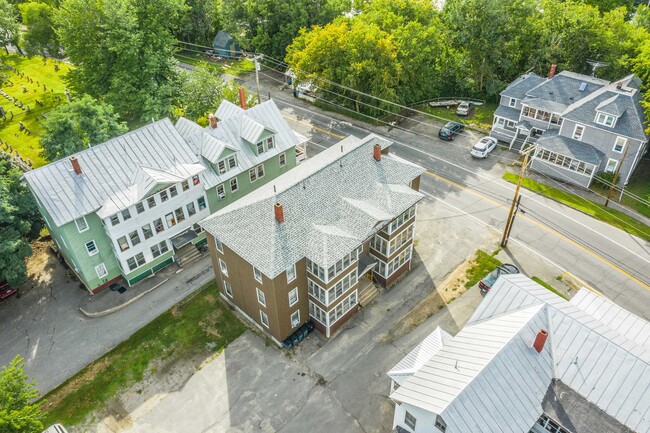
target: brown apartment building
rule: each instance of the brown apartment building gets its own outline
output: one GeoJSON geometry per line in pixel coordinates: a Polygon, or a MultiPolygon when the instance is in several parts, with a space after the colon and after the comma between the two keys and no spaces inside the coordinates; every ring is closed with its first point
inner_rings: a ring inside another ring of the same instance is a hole
{"type": "Polygon", "coordinates": [[[388,153],[391,142],[373,134],[362,139],[349,137],[214,214],[200,223],[206,231],[217,281],[223,297],[245,315],[278,344],[309,320],[328,338],[356,312],[366,293],[374,288],[375,283],[384,286],[390,285],[410,267],[414,237],[416,206],[423,196],[418,190],[422,168],[388,153]]]}

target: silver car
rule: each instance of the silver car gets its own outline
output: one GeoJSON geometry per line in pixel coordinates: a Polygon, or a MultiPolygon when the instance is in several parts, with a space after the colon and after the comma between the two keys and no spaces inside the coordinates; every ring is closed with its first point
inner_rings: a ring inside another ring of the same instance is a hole
{"type": "Polygon", "coordinates": [[[457,106],[456,114],[460,116],[466,116],[470,115],[473,111],[474,107],[473,103],[466,101],[460,103],[458,107],[457,106]]]}
{"type": "Polygon", "coordinates": [[[473,145],[471,152],[471,156],[477,158],[487,158],[490,152],[496,148],[497,144],[497,139],[493,137],[487,136],[480,139],[477,143],[473,145]]]}

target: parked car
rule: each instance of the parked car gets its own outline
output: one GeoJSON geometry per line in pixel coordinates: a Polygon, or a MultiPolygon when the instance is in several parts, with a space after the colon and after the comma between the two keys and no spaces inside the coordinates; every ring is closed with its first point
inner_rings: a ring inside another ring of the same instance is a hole
{"type": "Polygon", "coordinates": [[[43,433],[68,433],[66,429],[60,424],[54,424],[46,429],[43,433]]]}
{"type": "Polygon", "coordinates": [[[464,125],[458,122],[450,121],[443,126],[440,130],[438,134],[439,138],[445,140],[450,141],[459,133],[464,131],[464,125]]]}
{"type": "Polygon", "coordinates": [[[509,264],[502,264],[495,269],[491,272],[479,282],[479,288],[484,294],[487,293],[495,282],[501,275],[516,274],[520,273],[519,269],[515,265],[509,264]]]}
{"type": "Polygon", "coordinates": [[[1,283],[0,281],[0,300],[4,300],[17,293],[17,289],[9,286],[6,281],[2,281],[1,283]]]}
{"type": "Polygon", "coordinates": [[[470,102],[466,101],[464,101],[459,104],[456,111],[456,114],[460,116],[467,116],[473,113],[474,109],[474,104],[470,102]]]}
{"type": "Polygon", "coordinates": [[[487,136],[480,139],[477,143],[473,145],[471,152],[471,156],[477,158],[487,158],[490,152],[496,148],[497,144],[497,139],[493,137],[487,136]]]}

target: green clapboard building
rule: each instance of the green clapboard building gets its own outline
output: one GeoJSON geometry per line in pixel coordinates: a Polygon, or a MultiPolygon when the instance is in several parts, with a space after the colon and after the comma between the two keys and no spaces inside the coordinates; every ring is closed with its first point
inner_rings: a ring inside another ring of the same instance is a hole
{"type": "Polygon", "coordinates": [[[37,202],[51,234],[66,262],[90,292],[96,293],[116,281],[131,286],[175,261],[182,266],[198,255],[197,248],[206,242],[205,236],[197,222],[294,167],[303,157],[306,138],[292,131],[274,102],[270,100],[247,110],[223,100],[206,128],[184,118],[179,119],[175,125],[168,119],[164,119],[35,170],[24,173],[24,177],[37,202]]]}

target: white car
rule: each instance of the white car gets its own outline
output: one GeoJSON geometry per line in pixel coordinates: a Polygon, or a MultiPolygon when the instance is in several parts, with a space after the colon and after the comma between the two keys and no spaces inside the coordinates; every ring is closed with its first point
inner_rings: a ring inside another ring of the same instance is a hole
{"type": "Polygon", "coordinates": [[[493,137],[487,136],[480,139],[472,148],[471,152],[471,156],[477,158],[487,158],[489,153],[496,148],[497,144],[497,139],[493,137]]]}

